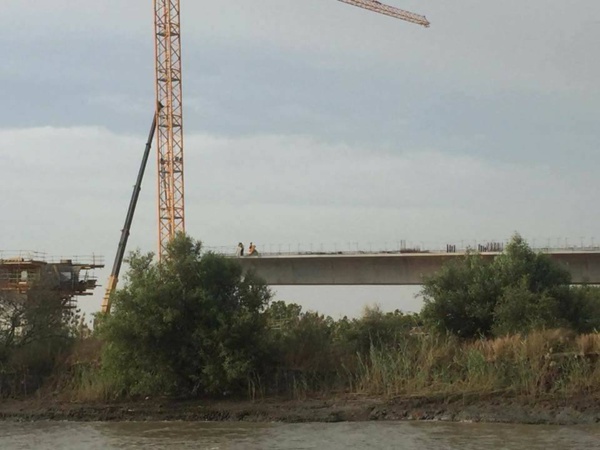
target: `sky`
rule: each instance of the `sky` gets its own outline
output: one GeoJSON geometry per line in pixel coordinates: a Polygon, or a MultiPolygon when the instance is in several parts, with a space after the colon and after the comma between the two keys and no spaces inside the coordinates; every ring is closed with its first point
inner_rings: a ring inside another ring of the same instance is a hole
{"type": "MultiPolygon", "coordinates": [[[[468,0],[387,0],[387,4],[426,15],[432,25],[428,29],[331,0],[181,0],[182,22],[185,156],[186,231],[209,247],[234,247],[239,242],[257,242],[258,250],[328,248],[392,249],[401,240],[428,248],[442,248],[447,243],[503,241],[517,231],[533,243],[589,244],[600,241],[600,212],[596,206],[600,180],[596,175],[599,164],[600,62],[595,51],[600,40],[600,3],[589,0],[542,0],[491,2],[468,0]]],[[[35,250],[54,256],[103,254],[109,267],[95,272],[103,285],[109,273],[154,109],[153,9],[150,0],[52,0],[2,0],[0,107],[0,251],[35,250]]],[[[383,309],[419,310],[418,288],[380,287],[276,287],[276,297],[334,316],[357,315],[366,303],[380,303],[383,309]]],[[[156,163],[150,160],[128,248],[156,251],[156,163]]],[[[101,288],[94,297],[81,299],[80,306],[89,313],[100,308],[101,288]]]]}

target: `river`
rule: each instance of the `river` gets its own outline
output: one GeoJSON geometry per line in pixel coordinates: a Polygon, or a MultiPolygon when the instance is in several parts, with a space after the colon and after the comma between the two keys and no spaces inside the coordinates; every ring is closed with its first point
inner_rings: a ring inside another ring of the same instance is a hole
{"type": "Polygon", "coordinates": [[[600,426],[544,426],[466,423],[382,422],[290,424],[155,422],[87,423],[53,422],[34,422],[28,423],[0,422],[0,450],[23,449],[205,449],[209,450],[232,449],[325,449],[329,450],[344,449],[466,450],[475,449],[534,450],[563,449],[600,449],[600,426]]]}

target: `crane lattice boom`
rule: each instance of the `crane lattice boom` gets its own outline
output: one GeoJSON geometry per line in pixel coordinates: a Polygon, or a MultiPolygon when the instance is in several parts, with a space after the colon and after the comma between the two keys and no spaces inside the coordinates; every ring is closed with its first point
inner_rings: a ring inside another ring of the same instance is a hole
{"type": "Polygon", "coordinates": [[[338,0],[338,1],[386,15],[406,21],[421,25],[429,28],[430,23],[425,16],[420,15],[394,7],[387,5],[375,0],[338,0]]]}
{"type": "Polygon", "coordinates": [[[180,0],[154,0],[155,14],[155,34],[157,121],[158,194],[159,242],[159,257],[163,256],[167,245],[177,232],[185,232],[184,203],[183,124],[182,105],[180,19],[180,0]]]}

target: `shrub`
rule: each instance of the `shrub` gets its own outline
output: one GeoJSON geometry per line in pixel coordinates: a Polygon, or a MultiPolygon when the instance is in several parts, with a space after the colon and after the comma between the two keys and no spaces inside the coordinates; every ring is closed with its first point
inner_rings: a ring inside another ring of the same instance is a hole
{"type": "Polygon", "coordinates": [[[70,349],[78,333],[79,315],[77,311],[70,308],[69,299],[51,287],[50,281],[43,277],[35,283],[26,295],[14,292],[1,292],[0,297],[0,397],[27,395],[39,389],[55,368],[62,354],[70,349]]]}
{"type": "Polygon", "coordinates": [[[263,340],[266,324],[263,311],[272,295],[265,283],[250,273],[244,275],[238,262],[212,253],[202,254],[201,243],[183,235],[179,235],[170,243],[166,259],[162,262],[153,263],[151,254],[133,253],[129,259],[130,267],[126,286],[115,294],[113,313],[100,323],[100,334],[105,342],[102,363],[103,371],[114,381],[122,394],[133,395],[165,394],[182,395],[219,394],[244,390],[250,378],[260,365],[264,350],[263,340]]]}
{"type": "Polygon", "coordinates": [[[568,270],[550,259],[548,255],[534,252],[519,235],[515,235],[504,251],[491,262],[486,262],[477,253],[469,253],[461,260],[452,262],[435,275],[427,279],[422,290],[425,303],[422,312],[423,319],[431,328],[439,332],[446,332],[465,338],[474,338],[482,336],[498,336],[508,333],[523,332],[545,328],[569,327],[579,332],[588,332],[598,328],[600,324],[600,289],[590,287],[579,288],[570,286],[571,278],[568,270]]]}

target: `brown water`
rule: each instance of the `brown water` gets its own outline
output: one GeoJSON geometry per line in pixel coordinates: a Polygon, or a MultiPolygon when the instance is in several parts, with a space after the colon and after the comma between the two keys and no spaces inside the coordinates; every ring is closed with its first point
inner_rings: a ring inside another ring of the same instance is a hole
{"type": "Polygon", "coordinates": [[[16,423],[4,422],[0,424],[0,449],[208,449],[212,450],[233,449],[394,449],[458,450],[485,449],[527,450],[566,449],[600,449],[600,425],[575,427],[450,423],[365,422],[361,423],[318,424],[195,423],[173,422],[143,423],[77,423],[55,422],[16,423]]]}

